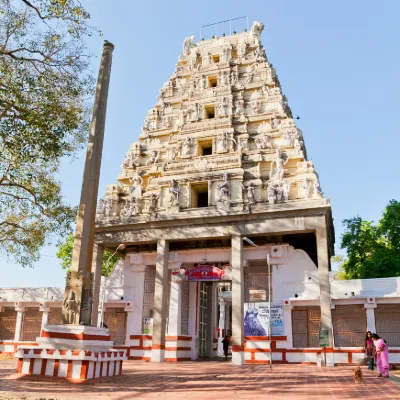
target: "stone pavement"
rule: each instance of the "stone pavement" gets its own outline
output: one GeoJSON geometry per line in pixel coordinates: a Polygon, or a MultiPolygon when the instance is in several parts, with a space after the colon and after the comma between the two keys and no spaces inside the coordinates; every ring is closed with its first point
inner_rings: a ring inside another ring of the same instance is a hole
{"type": "Polygon", "coordinates": [[[135,361],[124,362],[124,376],[106,378],[95,383],[76,385],[60,382],[42,382],[8,379],[9,375],[15,372],[15,360],[0,361],[0,400],[19,399],[61,400],[82,399],[87,400],[103,398],[110,399],[214,399],[270,399],[289,400],[368,399],[392,400],[400,398],[400,386],[389,379],[377,378],[363,367],[364,384],[354,384],[352,367],[319,368],[315,366],[303,365],[276,365],[271,372],[267,365],[259,365],[233,366],[229,363],[215,361],[205,362],[190,362],[173,364],[169,363],[157,364],[135,361]]]}

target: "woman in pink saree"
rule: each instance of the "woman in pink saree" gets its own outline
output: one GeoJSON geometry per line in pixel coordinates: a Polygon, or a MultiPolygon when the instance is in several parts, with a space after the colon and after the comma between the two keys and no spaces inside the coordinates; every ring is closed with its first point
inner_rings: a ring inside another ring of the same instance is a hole
{"type": "Polygon", "coordinates": [[[378,377],[389,377],[389,365],[388,348],[384,340],[374,333],[372,336],[372,338],[374,342],[376,354],[376,365],[379,373],[378,377]]]}

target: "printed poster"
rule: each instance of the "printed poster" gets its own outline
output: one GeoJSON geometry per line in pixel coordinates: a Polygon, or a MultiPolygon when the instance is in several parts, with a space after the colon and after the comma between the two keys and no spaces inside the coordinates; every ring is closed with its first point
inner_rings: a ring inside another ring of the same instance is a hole
{"type": "MultiPolygon", "coordinates": [[[[255,302],[253,303],[244,303],[244,336],[269,336],[269,302],[255,302]]],[[[284,336],[283,313],[283,305],[279,303],[271,303],[272,325],[272,336],[284,336]]]]}

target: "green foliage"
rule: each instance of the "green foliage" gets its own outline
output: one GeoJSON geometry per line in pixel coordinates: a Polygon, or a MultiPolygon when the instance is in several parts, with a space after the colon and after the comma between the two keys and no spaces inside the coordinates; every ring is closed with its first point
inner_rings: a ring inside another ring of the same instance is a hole
{"type": "MultiPolygon", "coordinates": [[[[67,269],[70,267],[72,260],[73,247],[74,241],[74,237],[73,233],[70,233],[64,243],[60,243],[56,254],[57,258],[61,261],[61,265],[63,269],[67,269]]],[[[111,272],[114,266],[119,259],[120,258],[107,251],[104,251],[102,269],[102,275],[107,277],[111,272]]]]}
{"type": "Polygon", "coordinates": [[[60,183],[55,179],[61,157],[72,155],[83,146],[87,135],[90,117],[88,101],[95,85],[89,67],[90,58],[83,40],[94,31],[87,24],[90,15],[81,7],[79,0],[1,0],[0,5],[0,201],[0,251],[23,265],[29,265],[38,260],[40,247],[48,242],[51,235],[56,234],[64,237],[69,232],[77,211],[65,204],[62,198],[60,183]]]}
{"type": "Polygon", "coordinates": [[[341,247],[347,250],[347,259],[343,259],[338,272],[338,279],[354,279],[377,278],[400,276],[400,202],[395,200],[391,200],[385,209],[382,217],[378,224],[374,225],[373,222],[363,220],[359,217],[344,220],[345,231],[342,237],[341,247]]]}

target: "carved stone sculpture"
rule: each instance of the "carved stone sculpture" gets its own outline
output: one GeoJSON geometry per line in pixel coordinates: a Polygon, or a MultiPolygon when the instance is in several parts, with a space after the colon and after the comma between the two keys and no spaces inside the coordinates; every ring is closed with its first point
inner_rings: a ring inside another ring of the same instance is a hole
{"type": "Polygon", "coordinates": [[[194,143],[193,144],[193,139],[190,137],[188,135],[182,143],[182,155],[185,156],[190,156],[191,154],[191,149],[194,143]]]}
{"type": "Polygon", "coordinates": [[[105,211],[104,202],[103,204],[103,199],[99,199],[96,211],[96,214],[100,215],[104,215],[105,211]]]}
{"type": "Polygon", "coordinates": [[[225,107],[227,103],[225,98],[222,98],[218,105],[217,111],[217,115],[220,117],[222,117],[226,116],[226,112],[225,107]]]}
{"type": "Polygon", "coordinates": [[[237,100],[235,104],[234,114],[235,116],[239,116],[239,115],[243,114],[244,110],[243,105],[244,105],[244,101],[242,100],[237,100]]]}
{"type": "Polygon", "coordinates": [[[278,129],[280,126],[280,121],[278,119],[274,118],[271,121],[271,125],[272,129],[278,129]]]}
{"type": "Polygon", "coordinates": [[[276,195],[276,191],[275,186],[274,184],[270,182],[267,189],[268,202],[271,204],[273,204],[275,203],[276,195]]]}
{"type": "Polygon", "coordinates": [[[256,145],[258,150],[273,149],[273,144],[270,140],[270,136],[266,134],[264,134],[261,136],[256,138],[255,141],[256,145]]]}
{"type": "Polygon", "coordinates": [[[179,205],[179,195],[181,190],[179,185],[175,180],[171,180],[170,183],[169,191],[170,195],[170,204],[175,205],[179,205]]]}
{"type": "Polygon", "coordinates": [[[187,56],[189,55],[192,48],[196,46],[194,43],[194,35],[190,36],[189,36],[184,39],[182,53],[183,56],[187,56]]]}
{"type": "Polygon", "coordinates": [[[251,182],[248,187],[247,190],[247,196],[249,204],[254,204],[256,202],[255,197],[255,188],[253,183],[251,182]]]}
{"type": "Polygon", "coordinates": [[[251,36],[256,44],[259,44],[259,39],[264,28],[264,24],[260,22],[256,21],[255,21],[252,26],[251,31],[251,36]]]}
{"type": "Polygon", "coordinates": [[[103,200],[104,206],[104,211],[105,217],[110,217],[111,213],[112,205],[112,199],[110,198],[106,198],[108,199],[103,200]]]}
{"type": "Polygon", "coordinates": [[[143,179],[140,175],[138,171],[136,171],[136,175],[132,177],[129,179],[130,183],[134,183],[131,189],[130,190],[130,201],[133,201],[133,199],[140,199],[142,196],[142,189],[143,179]]]}
{"type": "Polygon", "coordinates": [[[224,197],[225,200],[229,200],[231,195],[230,192],[230,188],[228,178],[229,177],[227,173],[225,173],[224,176],[224,181],[221,185],[217,185],[219,192],[218,202],[221,202],[224,197]]]}
{"type": "Polygon", "coordinates": [[[157,201],[158,197],[157,195],[153,193],[148,199],[147,212],[151,214],[152,213],[154,213],[157,207],[157,201]]]}
{"type": "Polygon", "coordinates": [[[276,152],[276,157],[274,161],[273,160],[271,164],[270,179],[273,180],[282,180],[284,176],[284,165],[286,165],[288,161],[288,158],[284,161],[281,154],[279,149],[277,149],[276,152]],[[275,169],[274,167],[275,164],[275,169]]]}
{"type": "Polygon", "coordinates": [[[236,85],[238,82],[238,78],[237,74],[233,71],[231,73],[231,85],[236,85]]]}
{"type": "Polygon", "coordinates": [[[266,133],[271,130],[271,126],[268,122],[264,121],[258,126],[257,131],[258,134],[266,133]]]}
{"type": "Polygon", "coordinates": [[[314,198],[317,198],[322,197],[322,193],[319,181],[318,179],[314,181],[314,198]]]}
{"type": "Polygon", "coordinates": [[[146,166],[152,165],[158,162],[159,158],[159,154],[156,150],[152,150],[151,153],[150,159],[147,161],[146,166]]]}
{"type": "Polygon", "coordinates": [[[303,194],[304,198],[308,199],[310,195],[311,185],[311,184],[310,180],[306,177],[305,177],[303,182],[301,186],[302,190],[303,190],[303,194]]]}

